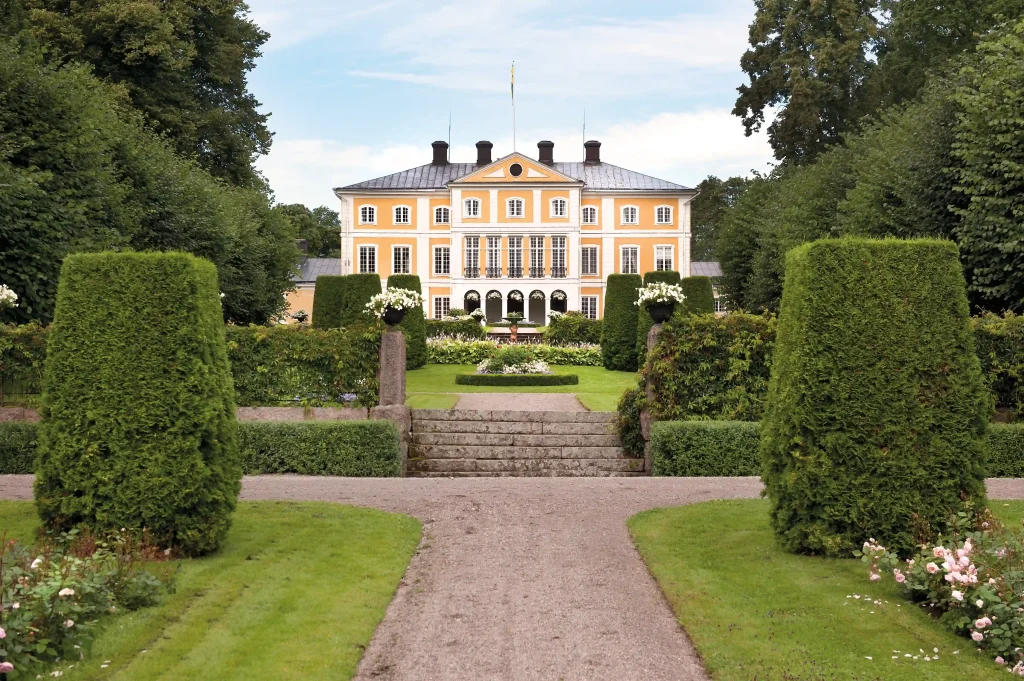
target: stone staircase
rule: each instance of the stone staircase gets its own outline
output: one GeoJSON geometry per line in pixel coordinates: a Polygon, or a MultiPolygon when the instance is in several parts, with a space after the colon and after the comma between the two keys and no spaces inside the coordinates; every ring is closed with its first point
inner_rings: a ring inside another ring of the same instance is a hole
{"type": "Polygon", "coordinates": [[[408,467],[408,477],[603,476],[643,475],[643,459],[626,456],[613,427],[615,413],[595,412],[431,410],[430,410],[413,409],[408,467]]]}

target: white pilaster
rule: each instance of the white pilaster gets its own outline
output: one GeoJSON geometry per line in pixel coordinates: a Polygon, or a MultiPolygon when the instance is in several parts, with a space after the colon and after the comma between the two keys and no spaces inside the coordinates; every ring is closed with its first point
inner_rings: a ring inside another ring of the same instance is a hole
{"type": "Polygon", "coordinates": [[[340,219],[341,223],[340,244],[340,274],[351,274],[354,270],[354,241],[353,237],[354,213],[354,201],[350,198],[341,198],[341,204],[340,219]]]}
{"type": "Polygon", "coordinates": [[[462,233],[451,233],[450,270],[452,279],[462,278],[464,276],[463,263],[463,252],[464,246],[462,233]]]}
{"type": "MultiPolygon", "coordinates": [[[[428,197],[417,197],[417,220],[416,255],[413,272],[421,278],[421,282],[431,277],[430,264],[431,255],[429,244],[429,230],[432,217],[428,197]]],[[[427,296],[424,303],[425,311],[427,311],[427,296]]]]}
{"type": "Polygon", "coordinates": [[[490,223],[498,223],[498,189],[491,189],[489,192],[489,210],[488,219],[490,223]]]}
{"type": "Polygon", "coordinates": [[[680,198],[678,212],[680,218],[679,222],[682,233],[679,238],[679,270],[682,277],[687,277],[691,276],[691,222],[690,199],[680,198]]]}
{"type": "Polygon", "coordinates": [[[568,277],[577,278],[581,276],[581,237],[579,229],[577,228],[569,232],[567,242],[568,255],[567,253],[568,277]]]}
{"type": "Polygon", "coordinates": [[[451,203],[450,208],[450,215],[451,225],[453,226],[457,223],[462,221],[462,211],[463,205],[461,189],[452,189],[450,193],[450,199],[451,203]]]}
{"type": "MultiPolygon", "coordinates": [[[[615,272],[615,262],[616,256],[613,236],[606,235],[602,237],[601,256],[601,268],[600,273],[602,281],[607,281],[608,275],[615,272]]],[[[602,199],[601,209],[599,219],[602,231],[607,234],[614,230],[616,221],[614,199],[606,197],[602,199]]]]}
{"type": "Polygon", "coordinates": [[[533,192],[533,214],[532,221],[536,224],[541,223],[541,218],[542,214],[541,209],[541,190],[536,188],[533,192]]]}

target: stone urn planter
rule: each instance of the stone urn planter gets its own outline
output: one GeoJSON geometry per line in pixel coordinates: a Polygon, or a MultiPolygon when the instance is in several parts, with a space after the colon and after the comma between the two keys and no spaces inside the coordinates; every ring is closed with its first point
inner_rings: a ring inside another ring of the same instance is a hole
{"type": "Polygon", "coordinates": [[[662,323],[670,318],[674,312],[675,306],[675,302],[663,302],[661,303],[655,303],[647,306],[647,311],[654,323],[658,324],[662,323]]]}
{"type": "Polygon", "coordinates": [[[406,309],[400,309],[388,306],[390,307],[385,308],[382,319],[389,326],[395,326],[402,322],[406,313],[406,309]]]}
{"type": "Polygon", "coordinates": [[[518,326],[518,322],[521,321],[521,316],[510,316],[505,318],[510,322],[509,330],[511,343],[517,341],[518,326]]]}

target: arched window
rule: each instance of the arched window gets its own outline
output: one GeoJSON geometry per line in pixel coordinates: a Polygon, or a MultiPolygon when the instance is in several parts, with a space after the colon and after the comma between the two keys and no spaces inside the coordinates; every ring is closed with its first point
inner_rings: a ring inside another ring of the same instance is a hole
{"type": "Polygon", "coordinates": [[[582,223],[592,225],[597,223],[597,207],[593,206],[584,206],[582,209],[582,223]]]}
{"type": "Polygon", "coordinates": [[[480,200],[476,198],[467,198],[464,203],[464,218],[480,218],[480,200]]]}
{"type": "Polygon", "coordinates": [[[550,203],[550,217],[562,218],[567,216],[567,207],[568,205],[566,200],[562,198],[553,198],[550,203]]]}
{"type": "Polygon", "coordinates": [[[656,224],[672,224],[673,220],[673,210],[671,206],[665,205],[656,206],[656,224]]]}
{"type": "Polygon", "coordinates": [[[624,206],[621,211],[621,224],[625,225],[630,224],[638,224],[638,210],[636,206],[624,206]]]}
{"type": "Polygon", "coordinates": [[[519,218],[523,217],[523,213],[524,203],[522,198],[511,198],[507,200],[507,217],[512,218],[519,218]]]}
{"type": "Polygon", "coordinates": [[[439,206],[434,209],[434,220],[435,224],[449,224],[450,220],[450,209],[445,206],[439,206]]]}
{"type": "Polygon", "coordinates": [[[410,224],[410,208],[407,206],[394,206],[394,224],[410,224]]]}
{"type": "Polygon", "coordinates": [[[371,205],[364,205],[360,207],[360,224],[376,224],[376,208],[371,205]]]}

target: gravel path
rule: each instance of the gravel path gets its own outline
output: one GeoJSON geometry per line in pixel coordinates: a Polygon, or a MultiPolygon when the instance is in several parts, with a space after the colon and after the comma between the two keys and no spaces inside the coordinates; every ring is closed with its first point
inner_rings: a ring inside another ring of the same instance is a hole
{"type": "MultiPolygon", "coordinates": [[[[760,484],[756,478],[582,478],[357,479],[288,476],[246,477],[241,498],[249,500],[325,500],[411,514],[424,521],[424,537],[397,593],[364,656],[356,677],[359,681],[550,680],[707,680],[694,650],[633,547],[624,521],[641,510],[717,499],[759,496],[760,484]]],[[[31,476],[0,476],[0,499],[31,499],[31,476]]],[[[989,480],[991,498],[1024,498],[1024,480],[989,480]]]]}
{"type": "Polygon", "coordinates": [[[579,412],[585,410],[574,394],[568,393],[462,393],[455,408],[469,410],[491,411],[500,410],[523,411],[548,411],[579,412]]]}

